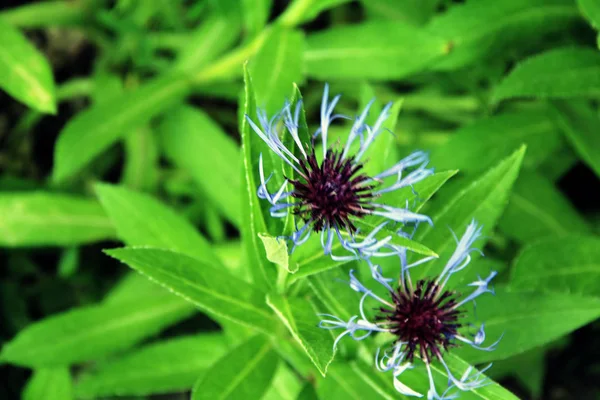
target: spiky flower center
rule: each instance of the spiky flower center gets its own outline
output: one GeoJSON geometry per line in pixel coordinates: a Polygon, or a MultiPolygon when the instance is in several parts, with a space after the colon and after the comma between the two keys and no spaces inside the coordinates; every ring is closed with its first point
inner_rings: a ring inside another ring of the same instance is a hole
{"type": "Polygon", "coordinates": [[[350,217],[360,217],[370,212],[372,208],[369,204],[369,200],[375,196],[371,192],[374,186],[366,183],[370,178],[361,172],[363,164],[354,162],[354,158],[343,158],[341,152],[332,149],[328,150],[322,163],[319,165],[313,148],[307,159],[300,159],[300,167],[304,175],[297,180],[290,180],[294,188],[292,195],[297,201],[293,212],[308,223],[312,223],[312,228],[315,232],[319,232],[328,227],[335,228],[343,228],[352,233],[356,231],[356,228],[350,217]]]}
{"type": "Polygon", "coordinates": [[[381,307],[383,314],[379,319],[386,320],[392,333],[396,335],[398,341],[406,343],[408,361],[412,362],[416,353],[426,362],[430,362],[433,358],[441,357],[442,350],[446,350],[452,345],[451,340],[456,334],[461,325],[459,319],[461,312],[455,309],[457,295],[453,292],[440,289],[439,285],[433,280],[422,280],[417,283],[415,290],[411,290],[405,287],[399,287],[396,292],[391,293],[395,309],[391,310],[381,307]]]}

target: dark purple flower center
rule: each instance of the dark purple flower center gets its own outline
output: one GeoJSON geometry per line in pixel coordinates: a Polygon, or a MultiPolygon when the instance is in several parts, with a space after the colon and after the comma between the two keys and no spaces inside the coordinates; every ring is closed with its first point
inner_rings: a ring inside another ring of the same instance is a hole
{"type": "Polygon", "coordinates": [[[406,342],[407,360],[412,362],[416,353],[426,362],[430,362],[435,357],[441,357],[442,350],[446,350],[453,344],[449,341],[456,335],[461,325],[459,319],[461,312],[453,308],[456,303],[457,294],[450,291],[440,291],[439,287],[434,280],[420,280],[413,292],[403,287],[399,287],[396,292],[391,293],[395,309],[391,310],[381,307],[383,314],[379,319],[388,321],[388,326],[397,337],[397,341],[406,342]]]}
{"type": "Polygon", "coordinates": [[[370,192],[375,186],[366,184],[370,177],[360,172],[363,167],[362,163],[354,163],[354,158],[342,158],[342,153],[332,149],[328,150],[322,164],[318,164],[313,148],[307,159],[300,159],[300,166],[304,175],[297,180],[290,180],[294,188],[293,195],[297,200],[294,210],[294,214],[298,215],[306,222],[312,221],[312,229],[318,233],[326,227],[344,228],[351,233],[357,230],[351,220],[351,217],[360,217],[370,212],[372,208],[368,201],[375,196],[370,192]]]}

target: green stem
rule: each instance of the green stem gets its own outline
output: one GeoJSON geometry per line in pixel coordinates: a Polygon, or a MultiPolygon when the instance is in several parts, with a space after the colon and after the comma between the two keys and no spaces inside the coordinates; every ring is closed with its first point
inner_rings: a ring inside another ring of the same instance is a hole
{"type": "Polygon", "coordinates": [[[280,267],[277,270],[277,276],[276,287],[277,291],[279,294],[283,294],[286,292],[287,286],[287,279],[289,274],[284,268],[280,267]]]}

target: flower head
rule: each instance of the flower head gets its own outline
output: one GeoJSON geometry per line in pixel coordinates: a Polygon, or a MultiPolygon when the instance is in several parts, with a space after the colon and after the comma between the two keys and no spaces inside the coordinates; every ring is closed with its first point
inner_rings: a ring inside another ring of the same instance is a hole
{"type": "Polygon", "coordinates": [[[403,371],[423,363],[429,376],[430,388],[427,394],[427,399],[448,399],[457,397],[453,390],[469,390],[488,384],[482,372],[470,368],[460,377],[454,376],[444,360],[444,353],[452,347],[464,343],[482,351],[492,351],[500,341],[484,346],[485,332],[483,323],[473,335],[464,332],[470,328],[463,322],[464,306],[482,294],[493,291],[489,284],[497,272],[493,272],[485,279],[480,278],[468,285],[475,289],[464,297],[445,287],[449,277],[465,268],[470,261],[470,252],[478,250],[471,246],[481,234],[481,228],[473,221],[467,228],[465,233],[457,243],[457,247],[438,277],[421,280],[413,284],[410,277],[409,269],[428,260],[419,261],[410,265],[406,264],[405,250],[400,250],[401,269],[398,286],[394,289],[390,284],[391,280],[384,277],[378,265],[370,264],[372,278],[388,290],[388,297],[378,295],[361,283],[351,270],[349,284],[352,289],[362,294],[359,306],[359,315],[354,316],[347,322],[330,315],[321,321],[320,327],[327,329],[345,329],[334,342],[334,348],[341,338],[349,334],[356,340],[361,340],[377,332],[387,332],[396,338],[389,348],[378,350],[375,360],[377,368],[382,371],[392,370],[395,387],[401,393],[411,396],[421,396],[422,394],[412,390],[401,382],[399,378],[403,371]],[[431,366],[434,362],[441,364],[446,371],[449,379],[447,391],[439,395],[436,391],[431,366]],[[366,316],[364,307],[367,298],[379,302],[379,314],[371,320],[366,316]]]}
{"type": "Polygon", "coordinates": [[[260,183],[257,195],[271,204],[270,212],[273,217],[286,217],[290,212],[297,217],[299,224],[289,239],[293,242],[292,248],[305,242],[313,232],[320,233],[325,253],[336,259],[367,258],[374,255],[392,255],[396,252],[387,245],[391,237],[375,240],[375,235],[389,222],[411,223],[432,222],[427,216],[412,212],[407,209],[376,202],[382,194],[413,185],[431,174],[433,170],[426,168],[429,159],[424,152],[415,152],[388,169],[374,176],[365,173],[363,157],[369,147],[384,130],[383,124],[389,115],[391,103],[385,106],[373,125],[365,123],[373,102],[369,103],[359,116],[355,117],[346,143],[341,149],[328,144],[328,134],[331,122],[340,118],[351,119],[342,115],[334,114],[334,109],[340,98],[339,94],[330,101],[328,88],[326,84],[321,105],[319,126],[309,143],[302,143],[299,132],[300,103],[292,110],[291,104],[286,104],[283,110],[270,119],[263,111],[258,110],[258,124],[246,116],[250,126],[275,154],[294,170],[295,177],[288,177],[278,189],[270,191],[267,187],[272,175],[265,177],[262,153],[259,162],[260,183]],[[362,236],[358,235],[360,229],[356,223],[368,215],[378,216],[382,221],[370,232],[362,232],[362,236]],[[331,253],[335,237],[351,255],[336,256],[331,253]],[[295,152],[285,146],[281,138],[286,132],[290,135],[299,151],[295,152]],[[358,151],[351,151],[352,145],[359,140],[358,151]]]}

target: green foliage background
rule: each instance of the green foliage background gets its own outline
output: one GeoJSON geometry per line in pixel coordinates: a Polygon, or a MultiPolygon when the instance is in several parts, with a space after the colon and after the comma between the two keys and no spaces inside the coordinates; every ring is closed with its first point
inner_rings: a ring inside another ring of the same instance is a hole
{"type": "MultiPolygon", "coordinates": [[[[350,116],[375,96],[377,108],[393,100],[393,114],[386,126],[395,135],[382,135],[369,156],[368,168],[377,171],[416,149],[429,150],[436,174],[419,184],[386,200],[401,206],[408,200],[434,220],[436,228],[422,227],[413,239],[401,242],[416,254],[449,256],[455,243],[447,228],[460,233],[473,218],[484,225],[486,257],[476,259],[462,278],[450,283],[459,291],[471,278],[493,269],[501,271],[495,295],[478,301],[477,312],[493,338],[505,334],[497,350],[486,354],[459,347],[446,356],[451,369],[460,375],[467,365],[494,361],[490,386],[461,394],[464,399],[506,399],[523,398],[598,398],[600,371],[597,319],[600,315],[600,239],[597,235],[600,198],[600,51],[600,3],[596,0],[292,0],[75,0],[9,4],[0,10],[0,290],[1,398],[45,399],[146,398],[159,394],[174,398],[211,399],[400,399],[389,376],[373,369],[374,341],[343,344],[334,355],[331,332],[317,328],[319,311],[347,318],[356,313],[357,295],[338,282],[355,263],[338,263],[323,255],[317,238],[288,256],[286,246],[274,238],[294,225],[272,220],[256,196],[258,156],[266,147],[243,120],[244,113],[255,118],[257,105],[272,115],[288,100],[303,101],[306,117],[305,136],[314,130],[324,81],[343,96],[339,109],[350,116]]],[[[406,383],[417,390],[427,389],[427,375],[415,369],[402,375],[406,383]]],[[[286,172],[278,159],[264,159],[280,180],[286,172]]],[[[442,260],[419,268],[417,274],[439,273],[442,260]]],[[[333,126],[331,135],[344,141],[348,126],[333,126]]],[[[391,261],[381,265],[390,276],[398,267],[391,261]]]]}

